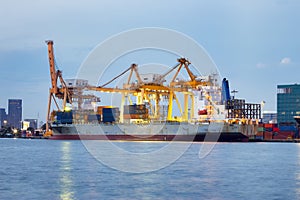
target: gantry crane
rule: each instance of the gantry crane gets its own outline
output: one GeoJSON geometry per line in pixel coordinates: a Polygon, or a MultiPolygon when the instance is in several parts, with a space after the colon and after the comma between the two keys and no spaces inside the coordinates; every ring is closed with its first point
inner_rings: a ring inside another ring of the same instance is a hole
{"type": "Polygon", "coordinates": [[[55,65],[55,61],[53,49],[53,41],[50,40],[46,42],[48,46],[48,52],[50,71],[51,83],[51,87],[49,91],[49,96],[47,118],[46,129],[46,133],[50,133],[49,127],[51,103],[53,99],[59,111],[60,109],[55,98],[63,100],[63,111],[68,103],[72,104],[76,100],[79,110],[84,99],[95,99],[100,100],[96,96],[84,94],[84,91],[93,91],[110,93],[112,92],[121,93],[122,96],[120,110],[120,121],[123,122],[122,116],[126,98],[128,98],[131,105],[130,96],[136,96],[136,104],[143,104],[148,101],[151,111],[150,120],[159,120],[160,116],[160,102],[163,98],[168,100],[168,112],[166,120],[171,121],[188,121],[189,97],[191,102],[191,119],[194,115],[194,93],[191,91],[203,86],[207,86],[211,85],[211,82],[198,79],[189,68],[190,62],[184,58],[178,59],[178,64],[163,74],[158,76],[152,82],[143,82],[143,81],[138,71],[138,66],[134,63],[127,69],[106,83],[100,86],[96,86],[86,85],[82,87],[70,86],[67,85],[62,76],[62,72],[60,70],[56,70],[55,65]],[[115,87],[116,88],[108,87],[108,85],[126,73],[129,72],[127,82],[123,84],[123,88],[115,87]],[[181,117],[176,119],[173,118],[173,101],[176,101],[181,117]],[[180,80],[177,78],[182,69],[185,69],[190,80],[180,80]],[[177,69],[175,74],[169,84],[164,85],[165,77],[177,69]],[[184,109],[182,110],[181,105],[177,97],[176,93],[180,93],[184,95],[184,109]],[[137,81],[132,81],[133,75],[134,73],[137,81]],[[59,79],[62,86],[58,87],[58,79],[59,79]],[[154,105],[150,102],[154,102],[154,105]]]}
{"type": "Polygon", "coordinates": [[[159,104],[162,98],[168,99],[168,109],[167,120],[171,121],[175,120],[172,116],[173,112],[173,100],[175,100],[177,104],[179,110],[181,114],[181,118],[177,120],[184,121],[188,121],[188,109],[189,96],[191,100],[191,119],[194,115],[194,93],[189,89],[198,89],[198,87],[211,85],[211,82],[202,80],[197,78],[192,72],[189,68],[190,62],[184,58],[180,58],[177,65],[173,67],[164,74],[156,77],[152,82],[148,83],[143,82],[140,75],[136,64],[132,64],[129,68],[106,83],[101,86],[97,87],[89,87],[90,91],[91,90],[102,92],[117,92],[122,94],[121,109],[121,123],[122,121],[122,111],[124,104],[125,100],[129,95],[133,95],[137,97],[136,104],[142,104],[146,101],[149,102],[153,100],[155,105],[149,104],[152,115],[150,115],[150,119],[158,120],[159,118],[160,108],[159,104]],[[107,88],[106,86],[129,71],[130,73],[127,82],[123,86],[123,88],[107,88]],[[177,77],[183,68],[188,74],[190,80],[178,80],[177,77]],[[177,69],[169,85],[163,85],[165,77],[169,75],[173,70],[177,69]],[[184,93],[184,110],[182,110],[180,102],[175,93],[184,93]],[[131,80],[134,72],[137,79],[137,82],[131,80]]]}

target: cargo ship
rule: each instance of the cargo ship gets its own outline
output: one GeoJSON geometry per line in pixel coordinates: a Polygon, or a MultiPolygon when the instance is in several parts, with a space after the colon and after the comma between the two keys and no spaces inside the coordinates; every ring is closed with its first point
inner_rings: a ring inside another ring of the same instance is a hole
{"type": "Polygon", "coordinates": [[[187,141],[228,142],[248,142],[249,136],[253,134],[252,125],[226,124],[219,133],[217,129],[215,132],[209,131],[209,125],[205,124],[167,123],[162,124],[156,123],[158,124],[151,124],[148,128],[144,125],[120,124],[85,124],[81,125],[65,124],[52,125],[53,134],[49,139],[62,140],[115,140],[138,141],[187,141]],[[207,134],[211,135],[206,139],[207,134]]]}
{"type": "Polygon", "coordinates": [[[214,141],[225,142],[246,141],[257,132],[258,123],[261,117],[260,104],[247,103],[242,99],[237,99],[230,96],[229,83],[225,78],[218,82],[217,74],[202,76],[196,76],[189,68],[190,62],[184,58],[179,58],[177,65],[167,72],[163,74],[149,73],[140,75],[136,64],[132,64],[128,69],[101,86],[95,86],[89,85],[88,80],[76,79],[63,80],[61,71],[55,70],[55,66],[52,41],[47,41],[50,67],[50,74],[52,86],[49,91],[49,98],[47,119],[46,136],[50,136],[50,139],[56,139],[106,140],[147,141],[214,141]],[[119,93],[120,105],[100,105],[100,97],[86,91],[91,91],[103,93],[119,93]],[[130,71],[127,82],[121,87],[105,87],[114,80],[130,71]],[[54,101],[57,109],[51,112],[51,101],[59,98],[62,102],[62,108],[58,108],[58,101],[54,101]],[[187,80],[179,79],[178,75],[184,68],[188,76],[187,80]],[[173,71],[175,75],[168,82],[166,77],[173,71]],[[62,84],[58,87],[58,78],[62,84]],[[134,73],[136,78],[132,81],[134,73]]]}

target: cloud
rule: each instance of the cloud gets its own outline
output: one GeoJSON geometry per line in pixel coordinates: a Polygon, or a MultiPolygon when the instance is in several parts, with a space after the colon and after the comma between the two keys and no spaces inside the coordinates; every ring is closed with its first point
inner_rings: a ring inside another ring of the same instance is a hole
{"type": "Polygon", "coordinates": [[[285,57],[282,59],[281,58],[280,64],[285,65],[287,65],[291,63],[291,58],[285,57]]]}
{"type": "Polygon", "coordinates": [[[259,68],[266,68],[267,66],[268,65],[260,62],[256,64],[256,67],[259,68]]]}

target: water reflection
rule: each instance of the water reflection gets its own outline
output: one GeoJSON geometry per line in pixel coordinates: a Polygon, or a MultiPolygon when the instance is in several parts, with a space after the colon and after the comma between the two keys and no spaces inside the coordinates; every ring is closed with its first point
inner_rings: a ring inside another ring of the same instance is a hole
{"type": "MultiPolygon", "coordinates": [[[[297,185],[296,189],[296,193],[299,198],[300,194],[300,171],[298,170],[297,171],[295,175],[296,179],[296,187],[297,185]]],[[[299,170],[300,164],[300,144],[297,144],[298,149],[297,152],[297,159],[298,157],[297,164],[297,170],[298,168],[299,170]]]]}
{"type": "Polygon", "coordinates": [[[72,167],[71,162],[72,158],[70,154],[71,149],[71,145],[70,142],[63,142],[61,146],[61,153],[62,153],[61,157],[59,170],[60,172],[60,177],[59,181],[60,189],[60,199],[65,200],[70,200],[74,199],[74,193],[72,189],[74,184],[73,183],[72,177],[71,174],[72,167]]]}

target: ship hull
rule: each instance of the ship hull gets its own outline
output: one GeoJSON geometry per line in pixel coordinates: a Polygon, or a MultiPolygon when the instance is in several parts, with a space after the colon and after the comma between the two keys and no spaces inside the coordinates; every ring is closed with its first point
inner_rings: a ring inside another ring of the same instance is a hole
{"type": "Polygon", "coordinates": [[[215,142],[215,141],[222,142],[247,142],[249,137],[245,130],[249,130],[249,128],[238,126],[224,126],[221,132],[213,132],[209,130],[208,125],[186,125],[173,124],[169,125],[154,125],[147,127],[132,125],[76,125],[57,125],[52,127],[53,135],[50,139],[57,140],[110,140],[133,141],[191,141],[198,142],[202,141],[215,142]]]}
{"type": "MultiPolygon", "coordinates": [[[[69,134],[61,134],[57,135],[54,135],[48,139],[57,140],[103,140],[130,141],[186,141],[201,142],[201,141],[214,142],[214,141],[209,139],[205,140],[205,138],[206,134],[188,135],[147,135],[142,137],[139,135],[134,136],[130,135],[107,135],[95,134],[89,135],[69,134]]],[[[249,138],[241,133],[223,133],[223,131],[217,141],[220,142],[248,142],[249,138]]]]}

